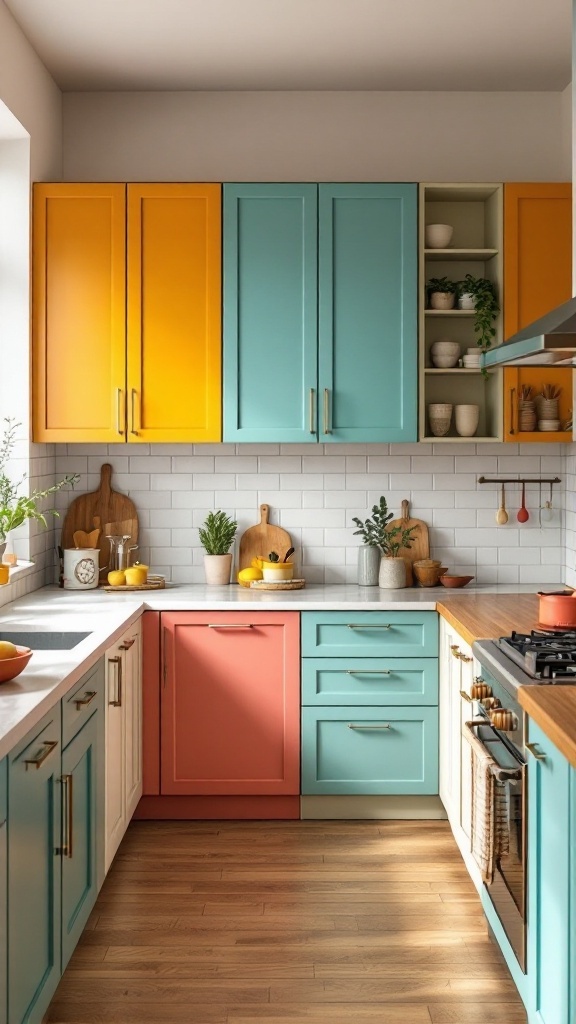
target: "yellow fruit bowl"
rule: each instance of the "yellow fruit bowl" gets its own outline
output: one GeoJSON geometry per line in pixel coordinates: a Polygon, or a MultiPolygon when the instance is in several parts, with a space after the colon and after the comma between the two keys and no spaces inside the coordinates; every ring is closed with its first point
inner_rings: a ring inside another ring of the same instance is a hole
{"type": "Polygon", "coordinates": [[[276,562],[264,561],[262,567],[263,579],[267,582],[282,582],[293,580],[294,566],[293,562],[276,562]]]}
{"type": "Polygon", "coordinates": [[[16,653],[12,656],[5,654],[0,651],[0,683],[7,682],[15,678],[21,673],[28,663],[33,653],[31,649],[23,646],[15,645],[9,645],[14,646],[16,653]]]}

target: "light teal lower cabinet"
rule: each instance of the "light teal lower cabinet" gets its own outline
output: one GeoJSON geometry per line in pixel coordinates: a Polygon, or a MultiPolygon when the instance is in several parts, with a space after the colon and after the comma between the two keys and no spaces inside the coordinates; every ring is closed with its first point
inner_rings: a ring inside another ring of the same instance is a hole
{"type": "Polygon", "coordinates": [[[5,758],[0,763],[0,1022],[6,1021],[7,1015],[7,883],[7,762],[5,758]]]}
{"type": "Polygon", "coordinates": [[[528,1013],[530,1024],[574,1024],[576,1015],[576,772],[551,741],[533,721],[528,720],[529,742],[535,745],[536,757],[528,755],[528,1013]]]}
{"type": "Polygon", "coordinates": [[[302,790],[304,794],[370,794],[409,795],[436,794],[438,790],[438,710],[433,707],[405,707],[369,708],[362,706],[323,708],[304,707],[302,721],[302,790]]]}
{"type": "Polygon", "coordinates": [[[104,674],[102,661],[20,742],[8,759],[8,1024],[40,1024],[95,901],[98,875],[97,835],[104,823],[100,765],[103,760],[103,727],[104,674]]]}

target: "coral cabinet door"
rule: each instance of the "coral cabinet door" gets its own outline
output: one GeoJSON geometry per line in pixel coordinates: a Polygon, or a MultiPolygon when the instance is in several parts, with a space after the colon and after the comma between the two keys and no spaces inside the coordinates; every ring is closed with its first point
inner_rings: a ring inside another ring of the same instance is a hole
{"type": "MultiPolygon", "coordinates": [[[[572,186],[568,183],[507,183],[504,187],[504,335],[506,339],[572,296],[572,186]]],[[[572,431],[546,432],[518,432],[518,394],[522,384],[532,385],[534,395],[547,383],[558,384],[562,389],[559,409],[561,424],[567,420],[572,406],[572,368],[510,367],[504,369],[504,420],[505,440],[517,442],[571,442],[572,431]]]]}
{"type": "Polygon", "coordinates": [[[128,393],[127,410],[128,440],[136,442],[216,442],[221,440],[221,187],[217,184],[129,184],[128,189],[128,393]]]}
{"type": "Polygon", "coordinates": [[[161,794],[241,795],[299,794],[299,613],[245,612],[162,613],[162,653],[164,670],[161,712],[161,794]]]}
{"type": "Polygon", "coordinates": [[[124,440],[125,360],[125,184],[81,184],[59,183],[34,185],[33,229],[33,440],[43,442],[111,442],[124,440]]]}

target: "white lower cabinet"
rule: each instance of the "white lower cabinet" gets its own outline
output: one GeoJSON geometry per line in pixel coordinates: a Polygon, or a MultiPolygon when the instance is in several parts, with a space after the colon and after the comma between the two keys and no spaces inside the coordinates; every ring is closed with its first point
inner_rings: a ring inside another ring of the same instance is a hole
{"type": "Polygon", "coordinates": [[[139,619],[106,653],[106,734],[104,875],[108,870],[142,794],[142,675],[141,652],[141,623],[139,619]]]}
{"type": "Polygon", "coordinates": [[[439,794],[445,808],[455,838],[476,888],[480,891],[481,883],[479,870],[471,854],[471,797],[472,793],[471,752],[462,730],[463,724],[474,717],[474,703],[470,698],[471,686],[480,669],[479,663],[473,657],[471,647],[444,618],[440,617],[439,704],[440,735],[439,794]]]}

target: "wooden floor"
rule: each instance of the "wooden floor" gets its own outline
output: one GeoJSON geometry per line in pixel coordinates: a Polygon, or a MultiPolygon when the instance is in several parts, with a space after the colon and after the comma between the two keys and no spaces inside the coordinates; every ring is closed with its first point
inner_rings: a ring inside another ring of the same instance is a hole
{"type": "Polygon", "coordinates": [[[132,824],[105,883],[88,926],[56,994],[47,1019],[54,1024],[289,1024],[300,1022],[323,1024],[524,1024],[524,1009],[497,950],[487,937],[483,911],[445,822],[303,822],[139,822],[132,824]]]}

